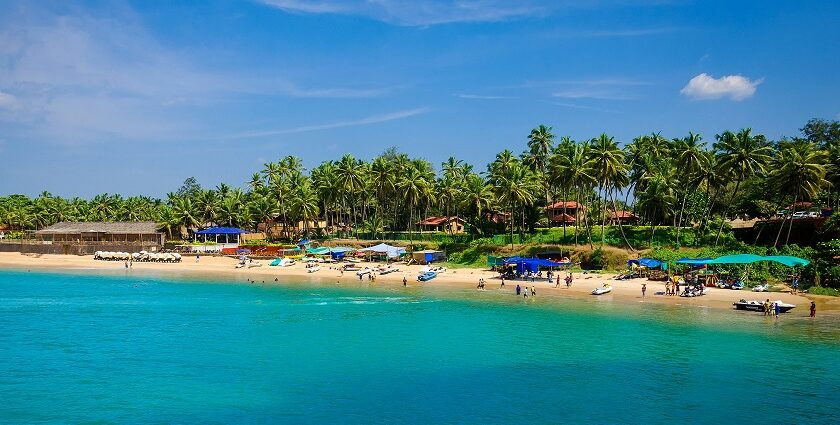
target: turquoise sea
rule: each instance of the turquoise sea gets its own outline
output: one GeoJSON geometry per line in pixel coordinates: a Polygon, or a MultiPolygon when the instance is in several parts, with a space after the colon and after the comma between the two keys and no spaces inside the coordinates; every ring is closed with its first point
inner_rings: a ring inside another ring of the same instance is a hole
{"type": "Polygon", "coordinates": [[[805,318],[805,305],[777,322],[755,314],[647,304],[617,305],[605,300],[540,299],[526,303],[504,291],[439,290],[424,288],[380,288],[292,283],[283,286],[112,274],[57,274],[0,271],[0,423],[592,423],[836,423],[840,399],[840,321],[835,317],[805,318]]]}

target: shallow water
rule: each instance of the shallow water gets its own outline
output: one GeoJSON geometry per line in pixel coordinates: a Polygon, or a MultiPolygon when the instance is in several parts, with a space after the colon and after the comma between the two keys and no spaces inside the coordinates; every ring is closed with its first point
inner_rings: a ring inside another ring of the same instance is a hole
{"type": "Polygon", "coordinates": [[[805,307],[776,321],[755,314],[647,304],[623,305],[594,300],[522,301],[505,291],[346,288],[306,283],[280,286],[168,280],[156,277],[0,272],[0,423],[56,422],[204,422],[409,423],[428,422],[557,423],[699,423],[767,420],[777,423],[836,423],[833,413],[840,399],[840,325],[836,317],[804,318],[805,307]]]}

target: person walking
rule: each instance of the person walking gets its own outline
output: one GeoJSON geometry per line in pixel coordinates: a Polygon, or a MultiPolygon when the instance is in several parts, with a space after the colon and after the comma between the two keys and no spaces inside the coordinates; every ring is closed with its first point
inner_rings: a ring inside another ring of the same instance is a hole
{"type": "Polygon", "coordinates": [[[407,280],[405,276],[404,275],[402,282],[404,287],[408,286],[407,285],[407,280]]]}
{"type": "Polygon", "coordinates": [[[531,288],[531,294],[534,298],[536,295],[536,293],[535,286],[532,285],[531,288]]]}
{"type": "Polygon", "coordinates": [[[781,308],[779,302],[776,302],[773,304],[774,308],[774,314],[776,319],[778,319],[781,312],[781,308]]]}
{"type": "Polygon", "coordinates": [[[515,289],[516,294],[518,297],[521,293],[521,287],[518,283],[515,289]]]}
{"type": "Polygon", "coordinates": [[[642,293],[642,297],[644,298],[646,294],[646,284],[643,283],[641,289],[642,293]]]}
{"type": "Polygon", "coordinates": [[[764,302],[763,306],[764,310],[764,314],[765,316],[769,316],[770,314],[770,305],[769,298],[764,302]]]}
{"type": "Polygon", "coordinates": [[[560,284],[560,275],[558,274],[556,278],[556,281],[555,288],[558,288],[560,284]]]}
{"type": "Polygon", "coordinates": [[[567,289],[571,287],[572,286],[573,278],[573,274],[570,272],[566,278],[566,285],[567,289]]]}
{"type": "Polygon", "coordinates": [[[816,316],[816,306],[815,302],[812,301],[810,307],[810,316],[811,318],[815,318],[816,316]]]}

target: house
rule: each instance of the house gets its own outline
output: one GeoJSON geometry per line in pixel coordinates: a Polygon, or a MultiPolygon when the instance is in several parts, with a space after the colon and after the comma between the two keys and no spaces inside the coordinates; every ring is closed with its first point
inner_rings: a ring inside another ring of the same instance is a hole
{"type": "Polygon", "coordinates": [[[451,234],[463,234],[465,231],[465,220],[455,216],[432,216],[425,219],[416,224],[420,226],[422,231],[434,231],[443,232],[451,234]]]}
{"type": "Polygon", "coordinates": [[[621,210],[613,212],[609,212],[608,216],[610,223],[614,225],[619,223],[624,224],[637,224],[639,220],[639,217],[633,213],[629,211],[621,210]]]}
{"type": "Polygon", "coordinates": [[[564,224],[562,223],[572,224],[579,220],[584,220],[586,211],[586,207],[575,201],[560,201],[545,207],[545,208],[550,221],[553,223],[564,224]]]}
{"type": "Polygon", "coordinates": [[[35,232],[36,238],[44,243],[55,244],[65,243],[82,244],[149,244],[161,247],[164,243],[164,234],[157,223],[153,222],[60,222],[35,232]]]}

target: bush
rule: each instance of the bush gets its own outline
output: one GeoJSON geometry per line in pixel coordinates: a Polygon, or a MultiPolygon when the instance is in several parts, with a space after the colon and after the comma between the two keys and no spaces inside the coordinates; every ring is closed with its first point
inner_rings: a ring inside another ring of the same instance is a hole
{"type": "Polygon", "coordinates": [[[807,289],[807,293],[814,295],[840,296],[840,290],[832,288],[814,286],[807,289]]]}
{"type": "Polygon", "coordinates": [[[589,270],[616,270],[625,268],[628,260],[627,252],[616,248],[605,247],[603,248],[597,248],[591,251],[587,250],[575,251],[572,255],[572,261],[580,263],[582,269],[589,270]]]}

